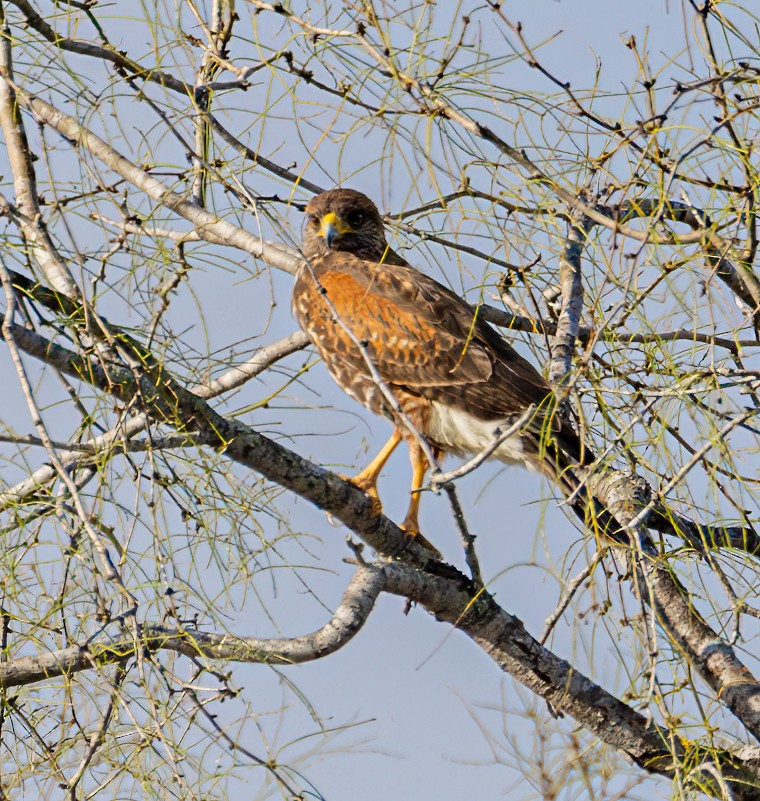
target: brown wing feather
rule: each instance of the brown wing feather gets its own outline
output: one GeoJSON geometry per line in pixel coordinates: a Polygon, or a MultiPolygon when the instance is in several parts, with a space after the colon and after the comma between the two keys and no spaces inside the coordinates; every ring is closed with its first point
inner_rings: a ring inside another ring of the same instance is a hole
{"type": "MultiPolygon", "coordinates": [[[[541,375],[486,323],[473,317],[473,308],[435,280],[407,266],[374,264],[345,253],[333,252],[312,262],[311,270],[340,318],[367,347],[383,379],[390,384],[431,399],[452,403],[486,419],[501,419],[520,412],[532,404],[541,405],[552,391],[541,375]]],[[[346,353],[357,350],[347,332],[335,324],[331,333],[328,348],[346,353]]],[[[316,290],[312,276],[304,269],[296,285],[294,307],[298,315],[299,295],[316,290]]],[[[307,332],[311,325],[299,317],[307,332]]],[[[326,308],[328,304],[320,297],[318,302],[326,308]]],[[[320,337],[312,337],[318,346],[320,337]]]]}
{"type": "Polygon", "coordinates": [[[435,305],[425,301],[419,286],[387,269],[376,268],[372,277],[354,273],[329,271],[320,275],[320,282],[340,317],[360,340],[366,342],[384,379],[390,383],[411,388],[466,384],[486,381],[492,376],[492,363],[486,351],[476,342],[467,342],[466,333],[448,308],[439,308],[440,315],[435,315],[435,305]]]}

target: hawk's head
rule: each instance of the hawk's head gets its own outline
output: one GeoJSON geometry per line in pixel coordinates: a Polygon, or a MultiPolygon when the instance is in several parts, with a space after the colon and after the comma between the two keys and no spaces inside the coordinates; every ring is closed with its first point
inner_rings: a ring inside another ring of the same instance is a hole
{"type": "Polygon", "coordinates": [[[378,261],[387,261],[388,248],[385,237],[382,219],[374,203],[362,193],[349,189],[332,189],[314,196],[305,208],[306,222],[303,239],[303,253],[308,259],[323,255],[331,250],[347,252],[363,259],[378,261]]]}

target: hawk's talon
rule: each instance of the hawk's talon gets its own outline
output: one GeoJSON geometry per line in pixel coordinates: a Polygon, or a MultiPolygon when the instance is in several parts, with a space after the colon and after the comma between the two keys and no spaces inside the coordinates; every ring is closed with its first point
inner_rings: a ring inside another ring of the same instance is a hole
{"type": "Polygon", "coordinates": [[[405,535],[406,545],[410,544],[413,542],[430,551],[433,557],[438,560],[442,560],[443,556],[440,551],[421,534],[417,526],[410,526],[406,522],[400,526],[405,535]]]}
{"type": "Polygon", "coordinates": [[[372,502],[371,512],[372,516],[379,516],[382,512],[383,507],[379,497],[376,482],[362,478],[361,474],[354,477],[349,477],[338,473],[340,478],[349,483],[369,497],[372,502]]]}

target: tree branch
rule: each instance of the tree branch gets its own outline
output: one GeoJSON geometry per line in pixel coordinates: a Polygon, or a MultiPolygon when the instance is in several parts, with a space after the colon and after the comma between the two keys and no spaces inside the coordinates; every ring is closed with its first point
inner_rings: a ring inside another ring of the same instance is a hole
{"type": "MultiPolygon", "coordinates": [[[[526,630],[520,620],[501,609],[487,592],[462,578],[458,580],[408,568],[405,564],[395,563],[384,567],[387,578],[386,591],[411,599],[421,604],[439,620],[450,623],[464,632],[486,652],[504,671],[550,703],[554,709],[568,714],[601,740],[622,751],[647,771],[671,777],[675,775],[674,763],[687,759],[690,751],[696,753],[699,747],[682,739],[674,739],[666,728],[656,725],[582,674],[570,664],[539,644],[526,630]]],[[[756,765],[727,751],[717,753],[711,749],[710,753],[723,776],[730,781],[737,798],[756,799],[760,780],[756,765]]],[[[720,790],[711,782],[709,793],[721,798],[720,790]]],[[[694,776],[695,780],[704,780],[704,776],[694,776]]]]}
{"type": "Polygon", "coordinates": [[[68,676],[106,664],[123,663],[144,648],[150,651],[169,650],[188,656],[230,661],[280,665],[297,664],[316,660],[335,652],[351,641],[367,620],[385,583],[383,571],[364,566],[359,568],[346,589],[330,621],[315,632],[299,637],[266,639],[211,633],[185,627],[177,629],[145,623],[139,627],[139,642],[131,635],[103,641],[97,640],[36,656],[24,656],[0,664],[0,688],[18,687],[60,676],[68,676]]]}
{"type": "Polygon", "coordinates": [[[40,123],[48,125],[77,144],[84,147],[104,164],[158,203],[167,207],[193,224],[201,237],[211,243],[233,246],[256,257],[265,259],[269,264],[294,274],[302,257],[282,245],[267,242],[237,226],[208,212],[174,191],[126,158],[99,137],[80,124],[72,117],[60,111],[48,103],[18,87],[14,87],[19,104],[30,111],[40,123]]]}
{"type": "Polygon", "coordinates": [[[632,565],[631,578],[633,589],[642,602],[651,608],[670,640],[682,649],[685,656],[715,693],[756,739],[760,739],[760,684],[738,657],[735,650],[713,631],[696,609],[690,596],[665,560],[654,552],[643,524],[647,509],[654,508],[649,487],[643,479],[617,472],[606,471],[587,478],[590,491],[620,523],[627,527],[632,544],[627,556],[632,565]]]}
{"type": "Polygon", "coordinates": [[[571,372],[576,340],[580,330],[580,321],[583,310],[583,289],[581,263],[582,250],[586,235],[587,218],[577,211],[573,211],[572,217],[559,266],[560,271],[561,307],[557,322],[556,332],[551,342],[551,358],[549,368],[549,380],[556,391],[562,394],[571,372]]]}
{"type": "Polygon", "coordinates": [[[13,176],[14,194],[20,213],[17,218],[23,235],[29,244],[47,279],[54,288],[73,296],[77,291],[75,282],[66,264],[60,256],[42,222],[36,180],[31,151],[17,103],[17,97],[13,87],[13,73],[10,31],[7,24],[3,7],[0,2],[0,123],[13,176]]]}
{"type": "MultiPolygon", "coordinates": [[[[571,715],[590,732],[627,755],[647,771],[670,777],[675,776],[674,762],[690,760],[689,754],[706,751],[697,744],[671,737],[667,729],[657,725],[609,693],[539,643],[528,633],[519,619],[504,611],[484,589],[453,569],[439,564],[426,571],[398,563],[360,567],[346,590],[331,620],[318,631],[301,637],[266,639],[215,634],[187,628],[175,629],[147,624],[140,627],[140,641],[127,637],[92,642],[33,657],[26,656],[0,664],[0,688],[18,687],[59,676],[68,676],[109,663],[124,663],[142,649],[150,651],[169,650],[188,656],[239,662],[286,665],[302,663],[324,657],[346,645],[365,624],[382,590],[421,603],[434,617],[464,631],[500,668],[550,703],[554,709],[571,715]]],[[[730,751],[711,748],[706,762],[731,789],[737,799],[752,799],[760,782],[753,751],[748,759],[730,751]]],[[[720,782],[709,781],[707,791],[720,798],[720,782]]],[[[689,779],[705,791],[705,776],[700,772],[689,779]]]]}
{"type": "MultiPolygon", "coordinates": [[[[191,388],[191,392],[203,398],[210,399],[236,388],[256,376],[281,359],[305,347],[308,343],[306,336],[300,331],[259,349],[245,362],[230,369],[220,377],[191,388]]],[[[130,451],[126,444],[148,427],[151,418],[146,414],[137,414],[108,431],[79,445],[76,449],[64,450],[59,455],[60,462],[67,471],[75,467],[102,462],[107,456],[130,451]]],[[[0,492],[0,510],[14,505],[54,479],[58,474],[52,465],[46,464],[37,469],[21,482],[12,487],[0,492]]],[[[149,441],[146,446],[152,446],[149,441]]]]}
{"type": "Polygon", "coordinates": [[[27,0],[6,0],[16,6],[24,15],[26,23],[35,30],[47,41],[62,50],[85,56],[93,57],[113,64],[116,69],[147,81],[151,81],[181,94],[189,98],[193,98],[193,86],[182,81],[167,73],[152,67],[144,67],[111,46],[102,46],[78,39],[72,39],[62,35],[57,31],[44,19],[39,14],[27,0]]]}

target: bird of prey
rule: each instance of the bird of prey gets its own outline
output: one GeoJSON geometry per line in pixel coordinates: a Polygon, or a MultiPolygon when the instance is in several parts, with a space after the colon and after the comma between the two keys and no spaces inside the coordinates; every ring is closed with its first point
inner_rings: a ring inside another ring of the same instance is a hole
{"type": "Polygon", "coordinates": [[[378,478],[388,458],[402,440],[408,444],[412,466],[411,500],[402,527],[411,537],[420,535],[418,518],[420,491],[430,463],[419,438],[424,437],[433,456],[476,454],[493,445],[498,432],[525,415],[525,423],[497,447],[492,456],[506,463],[520,463],[556,481],[582,518],[586,505],[581,468],[594,460],[570,424],[556,413],[556,399],[549,384],[531,364],[518,354],[467,302],[435,280],[411,267],[387,245],[382,219],[374,203],[361,192],[340,188],[318,194],[307,204],[303,246],[304,260],[296,276],[292,303],[295,316],[340,387],[374,413],[388,417],[395,427],[391,438],[366,468],[349,481],[372,497],[379,513],[378,478]]]}

